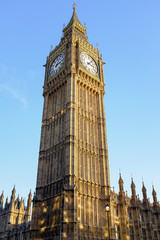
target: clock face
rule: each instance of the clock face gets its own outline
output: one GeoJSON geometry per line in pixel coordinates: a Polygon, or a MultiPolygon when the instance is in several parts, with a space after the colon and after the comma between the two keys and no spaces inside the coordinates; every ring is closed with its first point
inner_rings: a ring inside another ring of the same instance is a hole
{"type": "Polygon", "coordinates": [[[60,54],[60,55],[56,57],[52,64],[50,68],[49,74],[50,76],[54,76],[60,69],[62,66],[64,62],[64,58],[65,58],[64,54],[60,54]]]}
{"type": "Polygon", "coordinates": [[[86,69],[86,70],[94,75],[97,73],[98,69],[96,64],[92,57],[91,57],[86,53],[82,52],[80,55],[80,60],[83,65],[86,69]]]}

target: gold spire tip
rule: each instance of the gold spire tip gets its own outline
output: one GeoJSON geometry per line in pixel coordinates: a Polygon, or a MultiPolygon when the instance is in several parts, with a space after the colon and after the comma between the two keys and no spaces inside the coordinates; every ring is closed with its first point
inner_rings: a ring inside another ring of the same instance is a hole
{"type": "Polygon", "coordinates": [[[76,11],[76,7],[77,7],[75,2],[74,1],[73,7],[74,13],[76,11]]]}

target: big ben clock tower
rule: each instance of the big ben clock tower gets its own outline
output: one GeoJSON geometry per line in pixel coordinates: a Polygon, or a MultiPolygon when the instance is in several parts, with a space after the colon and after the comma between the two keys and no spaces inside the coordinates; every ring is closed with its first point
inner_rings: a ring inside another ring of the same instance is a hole
{"type": "Polygon", "coordinates": [[[103,62],[98,50],[93,47],[88,41],[86,34],[86,29],[80,22],[76,13],[76,8],[74,4],[72,18],[68,24],[63,30],[63,36],[59,44],[50,54],[47,58],[43,93],[44,101],[41,136],[36,190],[33,202],[33,208],[31,224],[32,239],[53,239],[57,240],[62,239],[74,240],[95,239],[106,239],[107,233],[107,225],[105,207],[110,191],[110,182],[105,118],[104,101],[104,91],[103,62]]]}

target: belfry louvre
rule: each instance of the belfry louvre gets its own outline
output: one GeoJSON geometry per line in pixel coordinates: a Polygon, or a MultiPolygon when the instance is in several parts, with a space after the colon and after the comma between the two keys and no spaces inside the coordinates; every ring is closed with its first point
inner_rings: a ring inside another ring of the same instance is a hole
{"type": "Polygon", "coordinates": [[[117,239],[129,240],[154,239],[160,239],[160,208],[155,191],[153,187],[153,204],[150,203],[147,197],[147,192],[143,182],[142,188],[143,196],[142,202],[137,196],[135,186],[133,179],[131,184],[132,196],[130,197],[124,192],[122,176],[119,177],[119,193],[111,192],[110,183],[108,154],[107,143],[104,98],[105,90],[102,55],[90,44],[86,35],[86,29],[79,20],[76,13],[76,6],[74,5],[73,10],[73,14],[68,24],[63,30],[63,35],[58,46],[50,52],[45,65],[45,74],[43,95],[44,101],[41,133],[39,157],[36,190],[33,200],[32,215],[31,212],[31,204],[32,196],[29,192],[27,208],[24,205],[23,199],[15,198],[16,191],[14,186],[10,202],[6,199],[5,205],[3,204],[4,198],[3,192],[0,198],[0,239],[10,240],[23,239],[33,239],[37,240],[44,239],[53,239],[57,240],[64,239],[68,240],[117,239]],[[109,205],[109,213],[106,212],[106,205],[109,205]]]}

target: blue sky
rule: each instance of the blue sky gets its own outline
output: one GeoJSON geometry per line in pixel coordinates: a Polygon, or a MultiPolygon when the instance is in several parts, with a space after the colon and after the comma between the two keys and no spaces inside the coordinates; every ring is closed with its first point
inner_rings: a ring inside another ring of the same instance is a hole
{"type": "MultiPolygon", "coordinates": [[[[124,0],[117,0],[85,1],[76,1],[78,16],[82,24],[86,23],[89,41],[96,47],[96,43],[98,42],[100,52],[103,56],[104,66],[104,72],[106,87],[105,104],[108,144],[110,168],[111,184],[118,191],[119,168],[121,172],[125,189],[130,193],[131,172],[135,182],[137,191],[141,198],[142,176],[148,191],[148,197],[151,197],[152,181],[160,199],[160,136],[160,13],[160,0],[136,0],[132,1],[124,0]]],[[[59,43],[62,33],[63,23],[67,24],[71,18],[73,1],[67,0],[58,1],[50,0],[45,1],[39,0],[31,1],[9,0],[0,2],[0,105],[1,113],[0,136],[0,192],[4,190],[5,197],[10,196],[14,183],[18,194],[26,199],[30,189],[35,190],[36,181],[43,101],[42,90],[44,78],[44,69],[42,65],[46,63],[46,58],[49,53],[51,44],[55,47],[59,43]]]]}

